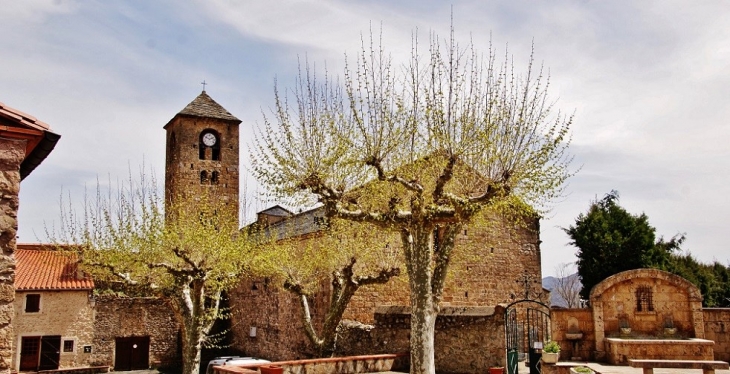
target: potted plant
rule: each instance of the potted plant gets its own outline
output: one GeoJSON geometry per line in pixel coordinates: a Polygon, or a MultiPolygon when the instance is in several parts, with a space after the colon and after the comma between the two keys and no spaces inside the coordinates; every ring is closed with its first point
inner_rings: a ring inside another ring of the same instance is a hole
{"type": "Polygon", "coordinates": [[[578,366],[570,369],[571,374],[593,374],[596,372],[591,369],[585,366],[578,366]]]}
{"type": "Polygon", "coordinates": [[[543,347],[542,354],[542,361],[545,363],[554,364],[558,362],[560,348],[559,344],[555,341],[552,340],[545,343],[543,347]]]}

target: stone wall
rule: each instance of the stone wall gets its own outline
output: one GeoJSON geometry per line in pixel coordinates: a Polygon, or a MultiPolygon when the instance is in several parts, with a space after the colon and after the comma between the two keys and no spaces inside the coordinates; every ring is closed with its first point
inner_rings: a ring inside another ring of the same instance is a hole
{"type": "Polygon", "coordinates": [[[96,318],[94,324],[95,333],[92,353],[90,360],[90,365],[103,365],[114,366],[115,338],[119,337],[144,336],[150,336],[149,358],[151,367],[167,367],[179,365],[181,361],[179,342],[179,328],[173,312],[165,302],[157,298],[128,298],[104,296],[96,298],[96,318]]]}
{"type": "Polygon", "coordinates": [[[83,346],[92,346],[94,331],[94,309],[89,300],[89,291],[67,291],[17,292],[14,307],[16,315],[23,314],[23,318],[16,318],[13,323],[15,331],[15,338],[13,342],[13,369],[17,370],[20,359],[20,343],[23,336],[38,336],[61,335],[61,348],[65,341],[73,341],[73,352],[65,352],[61,349],[59,368],[69,368],[79,366],[88,366],[92,355],[84,352],[83,346]],[[36,313],[24,313],[25,298],[27,294],[40,294],[40,311],[36,313]]]}
{"type": "Polygon", "coordinates": [[[195,196],[205,195],[222,199],[226,203],[238,205],[239,197],[239,126],[229,121],[212,118],[207,118],[183,116],[176,116],[167,127],[167,144],[165,176],[166,201],[188,194],[195,196]],[[207,149],[206,159],[201,160],[199,156],[199,149],[200,133],[207,129],[213,130],[219,135],[220,151],[219,160],[211,160],[210,149],[207,149]],[[201,183],[201,171],[206,171],[209,179],[207,183],[201,183]],[[209,182],[213,171],[219,175],[217,183],[209,182]]]}
{"type": "Polygon", "coordinates": [[[593,353],[595,350],[595,337],[594,326],[591,309],[551,309],[550,313],[551,321],[551,339],[556,341],[561,345],[560,360],[570,360],[575,357],[578,360],[594,360],[593,353]],[[582,338],[575,340],[570,340],[566,335],[569,331],[572,333],[578,332],[582,334],[582,338]]]}
{"type": "MultiPolygon", "coordinates": [[[[496,307],[444,307],[437,318],[435,338],[435,350],[436,370],[441,373],[486,373],[490,367],[506,367],[505,349],[504,306],[496,307]]],[[[378,307],[375,314],[375,325],[371,326],[349,321],[343,324],[337,354],[343,356],[367,354],[408,352],[409,348],[410,326],[410,317],[409,308],[401,307],[378,307]]]]}
{"type": "Polygon", "coordinates": [[[17,215],[19,203],[20,176],[19,169],[25,155],[26,140],[13,140],[0,138],[0,373],[10,373],[12,359],[13,329],[12,322],[14,314],[14,288],[15,262],[13,256],[16,247],[17,215]]]}
{"type": "Polygon", "coordinates": [[[714,359],[722,361],[730,362],[730,308],[703,308],[705,338],[714,341],[714,359]]]}
{"type": "MultiPolygon", "coordinates": [[[[289,292],[275,287],[265,279],[246,279],[236,288],[229,292],[229,301],[231,309],[231,337],[233,353],[263,358],[273,361],[295,360],[314,357],[309,342],[304,333],[301,317],[301,308],[296,297],[289,292]],[[252,336],[252,328],[255,328],[255,336],[252,336]]],[[[327,296],[324,292],[312,298],[310,313],[317,326],[321,326],[323,319],[325,302],[327,296]]]]}
{"type": "MultiPolygon", "coordinates": [[[[522,298],[525,289],[515,282],[526,273],[530,275],[534,281],[531,288],[533,295],[541,291],[541,257],[539,245],[539,222],[536,218],[527,224],[516,224],[494,219],[476,226],[469,226],[458,235],[453,257],[444,291],[442,306],[488,306],[510,302],[514,298],[522,298]]],[[[379,306],[395,306],[410,305],[407,276],[404,268],[402,274],[385,285],[375,285],[363,287],[355,294],[348,308],[344,318],[365,323],[373,323],[374,309],[379,306]]],[[[400,251],[399,237],[388,237],[387,244],[391,250],[400,251]]]]}
{"type": "Polygon", "coordinates": [[[677,336],[687,338],[704,338],[704,329],[701,294],[698,288],[682,277],[656,269],[634,269],[613,275],[598,284],[591,290],[590,303],[593,314],[596,352],[594,357],[598,360],[605,360],[605,338],[620,335],[619,324],[624,319],[630,328],[632,336],[661,336],[666,323],[670,320],[675,328],[677,336]],[[640,295],[642,289],[648,290],[643,299],[640,295]]]}

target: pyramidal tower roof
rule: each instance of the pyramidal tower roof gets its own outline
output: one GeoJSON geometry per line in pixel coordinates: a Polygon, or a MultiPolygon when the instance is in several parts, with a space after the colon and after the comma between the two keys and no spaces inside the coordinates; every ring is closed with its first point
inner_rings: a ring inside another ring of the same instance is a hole
{"type": "Polygon", "coordinates": [[[180,115],[208,118],[215,118],[238,123],[242,122],[215,101],[203,90],[200,94],[175,116],[176,117],[180,115]]]}

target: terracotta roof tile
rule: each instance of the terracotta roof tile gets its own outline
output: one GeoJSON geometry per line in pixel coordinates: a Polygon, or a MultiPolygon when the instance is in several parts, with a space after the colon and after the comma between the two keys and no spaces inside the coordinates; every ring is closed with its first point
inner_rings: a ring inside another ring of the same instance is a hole
{"type": "Polygon", "coordinates": [[[43,122],[38,120],[34,117],[16,109],[9,107],[0,101],[0,116],[11,122],[15,122],[19,125],[32,128],[32,129],[45,131],[50,129],[49,125],[43,122]]]}
{"type": "Polygon", "coordinates": [[[16,271],[15,286],[16,290],[28,291],[33,290],[90,290],[94,288],[94,282],[89,276],[79,277],[78,266],[78,258],[75,252],[50,249],[46,249],[41,245],[19,245],[15,252],[16,264],[16,271]],[[35,249],[20,249],[22,248],[37,248],[35,249]]]}

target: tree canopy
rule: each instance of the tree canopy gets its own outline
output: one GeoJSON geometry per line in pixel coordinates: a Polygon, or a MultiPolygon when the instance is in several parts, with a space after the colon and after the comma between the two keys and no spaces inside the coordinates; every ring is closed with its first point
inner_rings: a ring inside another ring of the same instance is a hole
{"type": "Polygon", "coordinates": [[[588,299],[592,288],[607,277],[622,271],[640,268],[656,268],[665,269],[671,259],[670,255],[679,248],[684,239],[684,235],[678,235],[666,241],[662,238],[656,241],[655,228],[650,225],[646,214],[635,215],[630,213],[618,204],[620,194],[616,191],[611,191],[600,200],[592,202],[587,213],[581,213],[576,219],[575,224],[563,229],[571,239],[571,244],[578,248],[577,257],[578,272],[582,283],[581,297],[588,299]]]}
{"type": "Polygon", "coordinates": [[[548,95],[548,78],[530,62],[524,74],[516,74],[508,54],[500,64],[491,45],[485,56],[472,45],[459,46],[452,34],[446,41],[433,33],[425,49],[416,36],[412,42],[410,59],[404,64],[395,64],[375,37],[363,45],[354,62],[348,61],[341,82],[327,73],[318,72],[305,61],[291,90],[275,89],[275,104],[273,112],[258,130],[251,154],[254,175],[275,197],[322,204],[328,217],[360,222],[373,229],[395,233],[399,236],[409,282],[411,301],[411,371],[415,373],[434,373],[434,328],[455,238],[465,224],[473,223],[485,210],[502,208],[518,214],[534,214],[548,208],[551,201],[562,194],[564,183],[570,175],[569,130],[572,118],[555,112],[548,95]]]}

